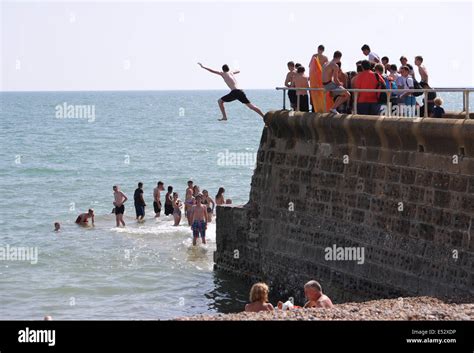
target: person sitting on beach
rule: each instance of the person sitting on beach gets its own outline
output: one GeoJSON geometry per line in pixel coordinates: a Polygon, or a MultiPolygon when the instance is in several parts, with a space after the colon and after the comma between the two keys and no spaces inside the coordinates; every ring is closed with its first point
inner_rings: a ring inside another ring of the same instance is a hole
{"type": "Polygon", "coordinates": [[[215,199],[216,205],[221,205],[225,204],[225,200],[224,195],[225,189],[222,187],[221,186],[218,190],[218,194],[217,192],[215,199]]]}
{"type": "MultiPolygon", "coordinates": [[[[297,107],[297,111],[309,112],[309,102],[308,91],[305,89],[301,89],[296,91],[297,99],[297,103],[299,99],[299,106],[297,107]]],[[[309,77],[305,75],[305,68],[302,66],[297,69],[297,74],[294,78],[295,87],[300,88],[309,88],[309,77]]]]}
{"type": "Polygon", "coordinates": [[[119,227],[121,223],[125,228],[125,223],[123,219],[123,217],[125,210],[124,204],[128,199],[126,195],[121,191],[120,191],[118,186],[114,184],[113,188],[114,194],[114,200],[113,205],[115,206],[116,226],[119,227]]]}
{"type": "Polygon", "coordinates": [[[188,187],[186,190],[185,195],[185,216],[188,220],[188,225],[191,225],[190,213],[191,207],[192,207],[194,202],[193,191],[193,181],[189,180],[187,183],[188,187]]]}
{"type": "Polygon", "coordinates": [[[180,224],[182,212],[181,211],[182,203],[180,199],[178,197],[178,193],[174,192],[173,193],[172,197],[173,212],[174,222],[174,226],[178,226],[180,224]]]}
{"type": "Polygon", "coordinates": [[[330,298],[323,294],[321,285],[315,280],[311,280],[304,285],[305,297],[309,300],[305,303],[304,308],[332,308],[333,304],[330,298]]]}
{"type": "Polygon", "coordinates": [[[334,52],[333,59],[324,65],[322,73],[322,81],[325,90],[330,91],[333,97],[337,97],[334,102],[330,110],[331,113],[339,114],[337,108],[350,99],[350,94],[347,90],[343,88],[342,84],[339,80],[339,66],[336,64],[341,61],[342,53],[339,51],[334,52]]]}
{"type": "Polygon", "coordinates": [[[207,211],[207,219],[208,223],[211,223],[212,221],[213,212],[215,207],[215,203],[209,195],[208,191],[207,190],[203,190],[203,197],[202,204],[206,205],[207,211]],[[212,208],[211,206],[212,203],[212,208]]]}
{"type": "Polygon", "coordinates": [[[89,218],[91,219],[91,223],[93,227],[94,225],[94,211],[93,209],[89,209],[87,213],[83,213],[78,216],[75,222],[77,224],[83,226],[88,226],[88,222],[89,218]]]}
{"type": "Polygon", "coordinates": [[[59,232],[60,230],[60,224],[59,222],[55,222],[54,225],[54,230],[55,232],[59,232]]]}
{"type": "Polygon", "coordinates": [[[222,97],[218,100],[218,104],[220,108],[222,114],[222,118],[217,120],[222,121],[228,120],[225,110],[224,103],[233,101],[238,100],[249,108],[257,113],[263,118],[264,116],[263,112],[256,106],[249,101],[244,91],[238,88],[238,85],[234,75],[240,73],[238,70],[234,71],[230,71],[229,66],[225,64],[222,66],[222,70],[221,72],[208,68],[204,66],[200,63],[197,64],[201,66],[200,67],[214,74],[221,76],[230,89],[232,89],[230,93],[222,97]]]}
{"type": "Polygon", "coordinates": [[[273,305],[270,303],[268,301],[269,288],[267,284],[263,283],[256,283],[251,287],[250,294],[250,303],[245,305],[245,312],[254,312],[269,311],[273,311],[274,309],[273,305]]]}
{"type": "Polygon", "coordinates": [[[134,204],[136,212],[136,219],[139,223],[140,222],[144,220],[146,203],[145,203],[143,195],[143,184],[144,183],[140,182],[138,184],[138,188],[135,190],[134,195],[134,204]]]}
{"type": "MultiPolygon", "coordinates": [[[[296,74],[295,65],[293,61],[287,62],[287,66],[289,71],[286,76],[285,81],[285,87],[291,88],[295,87],[294,82],[294,78],[296,74]]],[[[296,95],[296,91],[294,90],[288,90],[288,95],[292,109],[296,110],[296,101],[297,103],[296,95]]]]}
{"type": "Polygon", "coordinates": [[[161,217],[160,216],[162,205],[160,199],[160,192],[164,190],[164,183],[160,181],[159,181],[153,191],[153,201],[154,199],[153,205],[155,214],[155,218],[161,217]]]}
{"type": "Polygon", "coordinates": [[[434,103],[435,107],[434,107],[432,112],[431,117],[436,118],[443,118],[443,116],[445,113],[444,108],[442,108],[443,100],[439,97],[438,97],[434,99],[434,103]]]}
{"type": "Polygon", "coordinates": [[[423,57],[421,56],[416,56],[415,59],[415,65],[418,66],[418,70],[420,75],[420,86],[423,82],[424,83],[428,84],[428,72],[426,68],[422,63],[423,63],[423,57]]]}
{"type": "Polygon", "coordinates": [[[166,216],[168,215],[172,215],[174,211],[173,204],[173,197],[172,199],[173,192],[173,188],[172,186],[168,186],[167,190],[168,190],[165,196],[165,212],[164,212],[166,216]]]}
{"type": "Polygon", "coordinates": [[[380,62],[380,60],[379,56],[375,53],[371,51],[370,47],[366,44],[364,44],[361,48],[362,51],[365,56],[368,56],[368,61],[372,64],[376,64],[380,62]]]}
{"type": "Polygon", "coordinates": [[[202,198],[203,200],[202,194],[198,194],[195,199],[196,200],[196,204],[192,206],[190,213],[191,223],[192,223],[191,228],[193,232],[193,245],[195,246],[198,238],[201,237],[202,243],[206,244],[205,234],[207,227],[207,211],[206,206],[202,204],[202,198]]]}

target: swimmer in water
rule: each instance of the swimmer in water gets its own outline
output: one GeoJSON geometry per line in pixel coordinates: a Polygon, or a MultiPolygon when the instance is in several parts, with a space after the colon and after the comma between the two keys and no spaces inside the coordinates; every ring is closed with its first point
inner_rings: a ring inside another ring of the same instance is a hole
{"type": "Polygon", "coordinates": [[[188,184],[188,188],[186,189],[185,200],[185,216],[188,220],[188,225],[191,226],[190,212],[191,208],[193,205],[194,198],[193,197],[193,181],[189,180],[187,184],[188,184]]]}
{"type": "Polygon", "coordinates": [[[207,218],[208,223],[212,222],[212,218],[214,209],[215,207],[215,203],[209,195],[208,191],[207,190],[203,190],[203,197],[202,204],[206,206],[207,210],[207,218]],[[212,203],[212,208],[211,206],[212,203]]]}
{"type": "Polygon", "coordinates": [[[55,232],[59,232],[60,230],[60,224],[59,222],[55,222],[54,225],[54,230],[55,232]]]}
{"type": "Polygon", "coordinates": [[[201,237],[202,243],[206,245],[205,233],[207,229],[207,211],[206,206],[202,204],[203,197],[201,193],[196,196],[196,204],[192,206],[190,213],[190,218],[192,222],[191,228],[193,232],[193,245],[195,246],[198,238],[201,237]]]}
{"type": "Polygon", "coordinates": [[[125,208],[124,204],[128,199],[126,195],[121,191],[120,191],[118,186],[114,184],[113,188],[114,194],[114,200],[113,204],[115,207],[116,222],[116,226],[119,227],[121,223],[125,228],[125,223],[123,219],[124,211],[125,213],[125,208]]]}
{"type": "Polygon", "coordinates": [[[77,224],[83,226],[87,226],[89,225],[88,220],[91,219],[91,223],[93,227],[94,225],[94,211],[93,209],[89,209],[87,213],[83,213],[78,216],[75,222],[77,224]]]}
{"type": "Polygon", "coordinates": [[[173,193],[173,197],[172,202],[173,208],[174,226],[178,226],[180,224],[182,212],[181,211],[182,203],[180,199],[178,197],[178,193],[174,192],[173,193]]]}

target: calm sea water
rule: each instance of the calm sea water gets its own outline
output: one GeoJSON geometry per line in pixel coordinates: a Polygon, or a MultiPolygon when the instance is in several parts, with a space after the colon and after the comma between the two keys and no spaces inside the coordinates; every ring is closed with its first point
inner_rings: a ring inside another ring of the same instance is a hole
{"type": "MultiPolygon", "coordinates": [[[[213,198],[220,186],[226,187],[226,197],[241,205],[248,200],[253,164],[223,165],[217,161],[227,153],[256,154],[263,126],[261,118],[238,102],[227,105],[230,120],[224,123],[218,122],[219,111],[215,101],[227,91],[170,91],[166,92],[74,92],[0,93],[0,187],[2,204],[0,210],[0,247],[37,247],[39,260],[36,264],[26,261],[0,261],[0,319],[42,319],[46,314],[58,319],[162,319],[201,313],[241,311],[250,286],[234,278],[213,271],[212,255],[215,248],[215,223],[209,226],[207,246],[191,247],[191,229],[184,222],[178,227],[172,227],[172,217],[152,218],[152,190],[158,180],[172,186],[183,198],[188,178],[209,191],[213,198]],[[134,222],[133,200],[126,205],[126,228],[116,228],[112,208],[112,185],[119,184],[130,199],[138,181],[144,182],[145,197],[148,204],[146,222],[139,225],[134,222]],[[65,105],[93,105],[94,118],[56,118],[56,107],[65,105]],[[96,227],[91,230],[74,225],[75,216],[91,207],[96,211],[96,227]],[[52,231],[55,220],[62,224],[62,231],[58,234],[52,231]]],[[[265,111],[281,108],[281,93],[270,90],[248,90],[248,97],[265,111]]],[[[445,110],[460,109],[460,97],[447,96],[445,110]]]]}

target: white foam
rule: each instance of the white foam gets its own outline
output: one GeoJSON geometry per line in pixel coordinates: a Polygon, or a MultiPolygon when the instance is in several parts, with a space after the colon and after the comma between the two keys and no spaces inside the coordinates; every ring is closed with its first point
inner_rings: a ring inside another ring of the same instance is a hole
{"type": "MultiPolygon", "coordinates": [[[[189,236],[182,243],[186,246],[192,245],[192,231],[190,226],[188,226],[186,219],[182,219],[180,226],[174,226],[174,219],[170,216],[167,217],[161,217],[157,219],[153,218],[146,219],[146,221],[142,223],[137,223],[135,220],[126,222],[126,227],[114,227],[110,228],[110,231],[120,233],[135,235],[182,235],[189,236]]],[[[209,223],[206,232],[206,241],[210,243],[215,243],[216,237],[216,225],[214,221],[209,223]]]]}

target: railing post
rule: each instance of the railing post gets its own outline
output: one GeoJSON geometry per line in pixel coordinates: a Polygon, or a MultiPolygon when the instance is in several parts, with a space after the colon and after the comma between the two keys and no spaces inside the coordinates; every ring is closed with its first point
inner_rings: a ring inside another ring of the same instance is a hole
{"type": "Polygon", "coordinates": [[[285,89],[281,90],[283,91],[283,110],[286,110],[286,91],[285,89]]]}
{"type": "Polygon", "coordinates": [[[357,104],[358,96],[358,92],[356,91],[354,95],[353,108],[353,114],[357,114],[357,104]]]}
{"type": "Polygon", "coordinates": [[[466,93],[467,92],[463,91],[463,110],[461,111],[465,112],[466,110],[466,93]]]}
{"type": "Polygon", "coordinates": [[[465,100],[465,105],[466,119],[470,119],[469,104],[469,90],[465,90],[464,92],[465,100]]]}
{"type": "Polygon", "coordinates": [[[390,102],[391,96],[391,91],[390,91],[386,93],[386,97],[387,99],[386,104],[388,112],[387,115],[389,118],[391,115],[391,100],[390,102]]]}
{"type": "Polygon", "coordinates": [[[428,114],[428,93],[425,89],[424,94],[424,118],[429,117],[428,114]]]}

